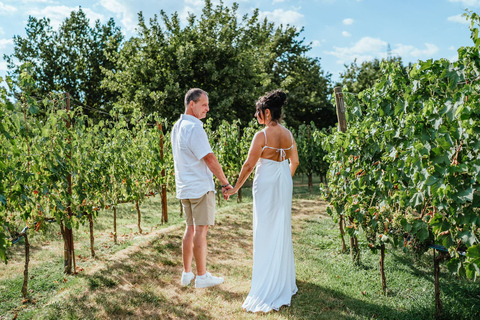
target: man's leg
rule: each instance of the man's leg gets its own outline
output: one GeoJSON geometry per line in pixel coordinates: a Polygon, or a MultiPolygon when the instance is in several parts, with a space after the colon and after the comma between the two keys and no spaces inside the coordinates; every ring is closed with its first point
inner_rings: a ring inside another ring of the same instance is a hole
{"type": "Polygon", "coordinates": [[[206,268],[207,246],[207,239],[208,225],[199,225],[194,227],[195,229],[193,240],[193,254],[195,258],[197,270],[197,275],[201,276],[206,274],[206,268]]]}
{"type": "Polygon", "coordinates": [[[182,245],[182,252],[183,260],[184,272],[187,273],[191,272],[192,261],[193,255],[193,249],[194,243],[193,245],[194,233],[194,226],[191,226],[187,225],[185,231],[183,238],[182,245]]]}

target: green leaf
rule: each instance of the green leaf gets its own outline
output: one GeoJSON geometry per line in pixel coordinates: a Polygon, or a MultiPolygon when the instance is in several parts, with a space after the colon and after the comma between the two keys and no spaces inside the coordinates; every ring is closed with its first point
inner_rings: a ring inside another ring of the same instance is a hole
{"type": "Polygon", "coordinates": [[[468,247],[466,255],[468,258],[474,259],[476,259],[480,258],[480,245],[478,244],[473,246],[472,245],[469,249],[468,247]]]}
{"type": "Polygon", "coordinates": [[[426,186],[430,186],[435,184],[441,179],[439,178],[438,178],[433,175],[429,176],[425,183],[426,186]]]}
{"type": "Polygon", "coordinates": [[[478,268],[479,267],[472,263],[465,263],[465,269],[467,278],[471,279],[475,279],[476,278],[478,273],[479,273],[478,268]]]}
{"type": "Polygon", "coordinates": [[[435,232],[440,232],[444,231],[449,230],[450,226],[450,224],[447,220],[443,218],[443,216],[439,214],[435,214],[433,218],[432,218],[429,223],[431,227],[432,225],[432,230],[435,232]]]}
{"type": "Polygon", "coordinates": [[[416,234],[418,238],[422,241],[424,241],[428,238],[429,234],[429,232],[427,228],[420,228],[422,229],[418,230],[417,234],[416,234]]]}
{"type": "Polygon", "coordinates": [[[458,258],[451,258],[447,263],[447,267],[450,272],[454,274],[458,274],[460,267],[461,269],[462,264],[461,260],[458,258]]]}
{"type": "Polygon", "coordinates": [[[478,242],[473,232],[469,230],[465,230],[467,231],[462,231],[458,233],[458,238],[469,247],[473,246],[476,242],[478,242]]]}
{"type": "Polygon", "coordinates": [[[402,217],[401,224],[403,228],[406,232],[410,232],[412,229],[412,225],[408,223],[408,221],[404,218],[403,219],[402,217]]]}
{"type": "Polygon", "coordinates": [[[423,192],[418,192],[414,194],[411,200],[411,202],[415,207],[423,204],[424,200],[424,196],[423,192]]]}
{"type": "Polygon", "coordinates": [[[456,196],[463,203],[468,201],[472,202],[473,200],[474,189],[470,187],[457,193],[456,196]]]}

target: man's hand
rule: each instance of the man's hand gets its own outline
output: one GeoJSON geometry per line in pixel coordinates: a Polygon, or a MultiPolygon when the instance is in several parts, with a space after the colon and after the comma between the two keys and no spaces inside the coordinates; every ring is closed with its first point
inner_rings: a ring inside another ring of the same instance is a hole
{"type": "Polygon", "coordinates": [[[230,184],[226,185],[228,186],[222,187],[222,193],[225,200],[229,200],[229,198],[231,194],[226,194],[230,192],[227,191],[234,189],[233,188],[230,184]]]}

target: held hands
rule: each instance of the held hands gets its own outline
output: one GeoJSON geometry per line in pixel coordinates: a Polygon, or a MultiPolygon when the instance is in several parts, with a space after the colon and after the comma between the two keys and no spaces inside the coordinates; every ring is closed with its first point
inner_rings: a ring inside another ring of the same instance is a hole
{"type": "Polygon", "coordinates": [[[232,195],[231,191],[233,188],[228,182],[226,185],[222,185],[222,193],[225,200],[228,200],[230,196],[231,195],[232,195]]]}
{"type": "Polygon", "coordinates": [[[238,191],[239,190],[235,187],[236,188],[231,187],[231,188],[227,190],[223,193],[225,198],[226,195],[228,197],[232,195],[237,193],[238,191]]]}

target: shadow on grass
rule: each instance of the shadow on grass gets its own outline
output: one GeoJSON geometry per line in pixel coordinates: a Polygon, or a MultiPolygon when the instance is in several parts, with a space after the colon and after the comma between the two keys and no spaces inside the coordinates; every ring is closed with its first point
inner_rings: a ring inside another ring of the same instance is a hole
{"type": "Polygon", "coordinates": [[[288,314],[288,318],[301,320],[312,319],[374,319],[378,318],[385,319],[393,319],[397,320],[404,319],[431,319],[430,310],[399,310],[353,298],[337,291],[307,282],[297,280],[298,292],[292,299],[292,307],[283,309],[288,314]]]}

